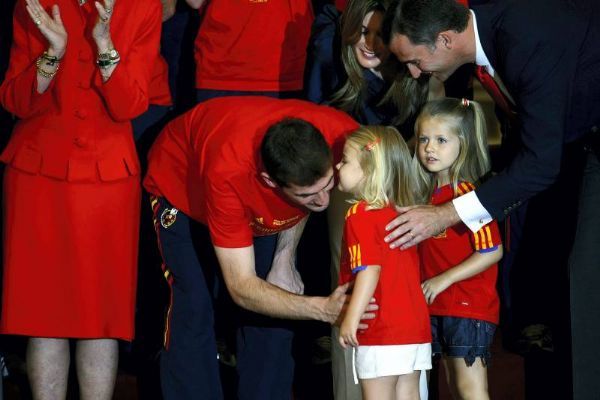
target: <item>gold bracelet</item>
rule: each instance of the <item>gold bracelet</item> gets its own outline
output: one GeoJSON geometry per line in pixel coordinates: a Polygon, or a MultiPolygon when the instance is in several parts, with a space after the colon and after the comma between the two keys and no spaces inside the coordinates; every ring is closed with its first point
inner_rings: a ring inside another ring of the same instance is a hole
{"type": "Polygon", "coordinates": [[[36,63],[37,73],[43,77],[46,78],[50,79],[54,77],[57,72],[59,68],[59,64],[57,63],[54,64],[48,63],[46,65],[52,66],[56,65],[56,69],[52,72],[49,72],[45,70],[41,67],[43,58],[45,57],[39,57],[36,61],[36,63]]]}
{"type": "Polygon", "coordinates": [[[56,56],[50,56],[47,51],[44,51],[41,57],[42,58],[47,61],[47,65],[53,66],[59,63],[60,63],[61,59],[56,56]]]}

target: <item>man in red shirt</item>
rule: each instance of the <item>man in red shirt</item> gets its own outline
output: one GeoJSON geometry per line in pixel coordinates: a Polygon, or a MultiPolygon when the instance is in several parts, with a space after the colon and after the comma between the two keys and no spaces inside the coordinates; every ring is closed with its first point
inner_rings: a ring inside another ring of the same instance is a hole
{"type": "MultiPolygon", "coordinates": [[[[359,126],[349,116],[334,109],[301,101],[246,96],[220,98],[205,102],[170,123],[159,136],[149,155],[149,169],[143,185],[154,196],[155,222],[164,261],[165,275],[171,286],[171,305],[168,311],[164,351],[161,358],[161,379],[165,399],[222,399],[216,355],[211,297],[202,269],[216,264],[209,259],[215,255],[228,290],[234,302],[245,309],[275,318],[320,320],[332,323],[337,319],[345,298],[346,286],[340,286],[328,297],[302,297],[303,284],[295,268],[295,250],[310,211],[322,211],[329,205],[329,193],[334,185],[332,154],[339,155],[345,135],[359,126]],[[196,230],[208,232],[212,246],[203,250],[192,242],[192,230],[197,240],[196,230]]],[[[293,361],[291,357],[291,331],[281,327],[281,321],[254,315],[251,326],[242,326],[238,334],[238,398],[243,399],[290,399],[293,374],[293,361]]]]}

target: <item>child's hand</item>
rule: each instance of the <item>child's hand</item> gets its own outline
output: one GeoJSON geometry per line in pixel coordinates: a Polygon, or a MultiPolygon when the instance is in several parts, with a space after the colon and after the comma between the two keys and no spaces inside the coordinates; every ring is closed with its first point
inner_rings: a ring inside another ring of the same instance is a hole
{"type": "Polygon", "coordinates": [[[341,346],[345,349],[349,346],[355,347],[359,345],[356,334],[358,326],[359,325],[349,322],[346,318],[343,322],[340,328],[340,333],[339,342],[341,346]]]}
{"type": "Polygon", "coordinates": [[[442,274],[425,281],[421,285],[427,304],[432,304],[437,296],[449,287],[453,282],[442,274]]]}

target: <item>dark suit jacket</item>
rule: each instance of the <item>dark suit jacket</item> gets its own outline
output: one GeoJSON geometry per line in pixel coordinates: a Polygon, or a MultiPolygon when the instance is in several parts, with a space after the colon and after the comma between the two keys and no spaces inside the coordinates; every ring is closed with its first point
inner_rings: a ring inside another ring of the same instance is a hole
{"type": "Polygon", "coordinates": [[[492,1],[486,4],[471,7],[475,14],[480,38],[484,51],[515,101],[518,115],[517,129],[522,143],[521,149],[505,170],[478,188],[477,195],[483,205],[494,218],[502,218],[527,199],[551,185],[560,171],[563,142],[576,139],[600,124],[600,59],[598,7],[593,0],[509,0],[505,1],[492,1]]]}

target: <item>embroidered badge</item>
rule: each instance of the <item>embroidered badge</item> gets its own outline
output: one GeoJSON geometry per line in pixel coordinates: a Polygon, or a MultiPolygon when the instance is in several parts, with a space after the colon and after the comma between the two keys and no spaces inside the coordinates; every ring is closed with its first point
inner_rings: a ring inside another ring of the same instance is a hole
{"type": "Polygon", "coordinates": [[[165,208],[162,213],[160,219],[161,224],[163,228],[168,228],[175,223],[177,214],[178,213],[178,209],[174,208],[165,208]]]}

